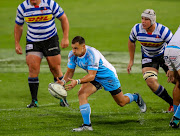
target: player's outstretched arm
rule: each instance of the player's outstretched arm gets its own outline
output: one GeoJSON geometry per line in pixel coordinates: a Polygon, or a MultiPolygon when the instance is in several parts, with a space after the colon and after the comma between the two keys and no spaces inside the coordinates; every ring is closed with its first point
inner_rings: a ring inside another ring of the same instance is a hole
{"type": "Polygon", "coordinates": [[[97,71],[91,70],[89,70],[87,75],[80,79],[76,80],[70,78],[68,79],[72,82],[71,83],[65,86],[65,88],[66,90],[70,90],[74,88],[77,84],[80,84],[87,83],[94,80],[96,75],[97,71]]]}
{"type": "Polygon", "coordinates": [[[61,47],[64,48],[68,47],[69,45],[69,38],[68,40],[69,34],[69,22],[67,17],[65,13],[60,17],[58,18],[61,22],[61,26],[63,31],[63,39],[61,41],[61,47]]]}
{"type": "Polygon", "coordinates": [[[23,29],[23,25],[21,25],[15,24],[14,31],[15,45],[15,50],[17,54],[23,54],[22,51],[22,49],[19,43],[22,35],[23,29]]]}
{"type": "Polygon", "coordinates": [[[129,54],[130,58],[129,63],[127,67],[127,71],[129,75],[130,73],[132,65],[133,67],[134,61],[135,47],[136,47],[135,44],[136,43],[134,43],[129,40],[128,39],[128,44],[129,54]]]}

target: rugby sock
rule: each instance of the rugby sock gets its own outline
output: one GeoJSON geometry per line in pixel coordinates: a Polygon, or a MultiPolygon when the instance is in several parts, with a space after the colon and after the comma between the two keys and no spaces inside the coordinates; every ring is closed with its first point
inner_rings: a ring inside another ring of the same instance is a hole
{"type": "Polygon", "coordinates": [[[174,111],[174,115],[177,109],[178,105],[173,105],[174,111]]]}
{"type": "Polygon", "coordinates": [[[178,106],[176,111],[174,115],[176,117],[179,119],[180,119],[180,103],[179,106],[178,106]]]}
{"type": "Polygon", "coordinates": [[[37,101],[37,96],[39,84],[39,80],[38,77],[28,77],[28,81],[31,94],[32,100],[33,101],[37,101]]]}
{"type": "MultiPolygon", "coordinates": [[[[57,80],[56,76],[55,78],[54,76],[54,82],[58,81],[57,80]]],[[[58,78],[61,80],[63,77],[63,76],[58,78]]]]}
{"type": "Polygon", "coordinates": [[[129,104],[130,103],[133,101],[137,101],[138,97],[138,95],[136,94],[127,93],[123,95],[130,97],[129,98],[130,100],[129,104]]]}
{"type": "Polygon", "coordinates": [[[169,95],[167,92],[167,91],[163,86],[159,85],[158,89],[154,92],[156,95],[160,97],[164,100],[171,105],[173,105],[173,100],[169,95]]]}
{"type": "Polygon", "coordinates": [[[79,107],[80,109],[81,114],[84,122],[84,124],[89,125],[91,124],[90,118],[91,110],[89,103],[82,105],[79,107]]]}

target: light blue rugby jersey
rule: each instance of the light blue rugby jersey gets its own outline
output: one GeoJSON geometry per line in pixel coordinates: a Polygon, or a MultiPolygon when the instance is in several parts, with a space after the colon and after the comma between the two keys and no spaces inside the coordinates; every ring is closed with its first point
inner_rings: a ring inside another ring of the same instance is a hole
{"type": "Polygon", "coordinates": [[[157,23],[156,24],[154,32],[152,34],[148,34],[144,28],[143,30],[142,23],[138,23],[140,24],[136,24],[132,29],[129,38],[132,42],[135,42],[137,40],[140,42],[141,46],[142,55],[145,57],[153,58],[154,57],[162,55],[164,52],[165,48],[171,39],[173,35],[171,31],[165,26],[161,24],[157,23]]]}
{"type": "Polygon", "coordinates": [[[97,73],[95,79],[100,79],[114,77],[118,78],[115,68],[110,64],[100,52],[94,48],[86,45],[86,54],[81,57],[76,57],[71,50],[68,56],[68,68],[73,69],[77,68],[76,67],[77,64],[78,66],[86,71],[90,70],[94,70],[98,72],[97,73]]]}
{"type": "Polygon", "coordinates": [[[15,22],[19,25],[23,25],[25,21],[26,22],[28,26],[27,37],[26,35],[27,41],[34,42],[42,41],[50,38],[56,35],[57,34],[57,30],[55,24],[55,17],[57,18],[61,17],[64,13],[63,9],[54,1],[52,0],[41,0],[41,1],[40,5],[35,7],[30,4],[30,0],[26,0],[21,4],[19,5],[17,9],[17,13],[15,22]]]}

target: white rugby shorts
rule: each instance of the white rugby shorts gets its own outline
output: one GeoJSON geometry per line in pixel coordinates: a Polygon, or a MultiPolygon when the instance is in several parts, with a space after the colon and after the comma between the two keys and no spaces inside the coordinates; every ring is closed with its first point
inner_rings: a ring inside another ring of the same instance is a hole
{"type": "MultiPolygon", "coordinates": [[[[166,48],[164,54],[165,63],[168,67],[170,71],[172,71],[176,70],[176,71],[180,70],[180,48],[173,48],[173,46],[169,46],[167,47],[166,48]]],[[[175,45],[174,47],[176,47],[175,45]]]]}

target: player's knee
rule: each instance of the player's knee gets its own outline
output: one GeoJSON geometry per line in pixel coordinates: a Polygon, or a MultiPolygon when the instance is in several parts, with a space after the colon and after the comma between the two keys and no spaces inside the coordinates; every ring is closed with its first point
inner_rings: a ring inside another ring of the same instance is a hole
{"type": "Polygon", "coordinates": [[[29,66],[29,73],[32,74],[39,74],[40,69],[36,66],[35,65],[33,66],[29,66]]]}
{"type": "Polygon", "coordinates": [[[157,73],[154,71],[146,71],[143,75],[143,77],[147,84],[150,88],[156,83],[158,78],[157,77],[157,73]]]}
{"type": "Polygon", "coordinates": [[[151,88],[154,84],[154,81],[152,80],[148,80],[147,82],[146,80],[147,86],[151,88]]]}
{"type": "Polygon", "coordinates": [[[87,99],[88,96],[87,95],[84,91],[79,90],[78,95],[79,100],[82,99],[87,99]]]}

